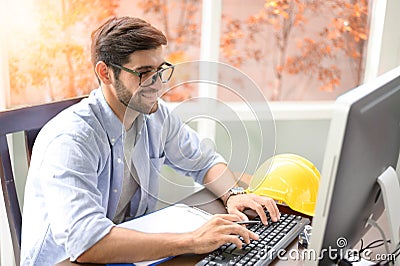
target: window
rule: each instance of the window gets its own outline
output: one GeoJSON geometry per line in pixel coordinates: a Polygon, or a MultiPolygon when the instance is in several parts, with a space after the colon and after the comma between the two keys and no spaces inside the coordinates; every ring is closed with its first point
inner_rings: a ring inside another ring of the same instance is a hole
{"type": "MultiPolygon", "coordinates": [[[[174,63],[190,60],[198,59],[199,50],[201,1],[166,1],[162,2],[149,0],[123,1],[115,0],[81,1],[64,0],[60,1],[42,0],[35,1],[29,0],[7,0],[7,7],[10,15],[7,19],[9,27],[7,34],[7,51],[10,87],[8,107],[30,104],[37,104],[87,94],[98,86],[90,60],[90,33],[104,21],[111,16],[118,16],[127,15],[140,17],[148,21],[163,31],[168,38],[168,60],[174,63]]],[[[178,87],[165,95],[166,100],[177,101],[188,98],[195,92],[195,88],[188,88],[178,87]]]]}
{"type": "MultiPolygon", "coordinates": [[[[234,65],[247,74],[255,81],[268,99],[274,101],[299,100],[333,100],[341,93],[356,86],[362,82],[364,70],[364,58],[368,36],[368,28],[369,6],[366,0],[351,1],[335,0],[331,1],[299,0],[258,0],[252,1],[224,0],[222,11],[223,26],[221,32],[221,61],[234,65]]],[[[223,94],[219,93],[221,98],[227,97],[223,94]]]]}
{"type": "MultiPolygon", "coordinates": [[[[304,1],[296,0],[215,0],[222,2],[222,18],[219,60],[237,67],[252,78],[269,100],[279,101],[306,100],[333,100],[338,95],[362,83],[364,73],[367,43],[369,35],[369,24],[373,1],[361,0],[304,1]]],[[[93,73],[89,54],[90,32],[111,15],[126,15],[142,17],[164,31],[169,40],[168,50],[169,60],[175,63],[199,59],[200,49],[202,7],[208,0],[201,1],[193,0],[160,1],[142,0],[98,0],[94,3],[81,0],[77,1],[67,0],[56,1],[46,0],[7,0],[2,2],[3,11],[2,18],[2,27],[6,31],[1,46],[6,47],[6,57],[2,56],[2,60],[7,60],[9,77],[5,82],[10,84],[8,106],[35,104],[88,93],[92,89],[98,86],[93,73]]],[[[180,101],[197,95],[197,87],[178,86],[164,97],[169,101],[180,101]]],[[[234,101],[227,91],[219,88],[219,99],[234,101]]]]}

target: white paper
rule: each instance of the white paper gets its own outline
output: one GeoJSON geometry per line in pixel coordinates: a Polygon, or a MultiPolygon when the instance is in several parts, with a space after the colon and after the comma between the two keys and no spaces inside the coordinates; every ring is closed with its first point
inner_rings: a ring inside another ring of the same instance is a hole
{"type": "MultiPolygon", "coordinates": [[[[184,233],[193,231],[197,229],[207,222],[212,216],[211,214],[199,209],[191,207],[185,204],[175,204],[149,214],[123,223],[117,226],[120,227],[131,229],[147,233],[184,233]]],[[[165,259],[135,263],[135,265],[148,265],[165,259]]]]}

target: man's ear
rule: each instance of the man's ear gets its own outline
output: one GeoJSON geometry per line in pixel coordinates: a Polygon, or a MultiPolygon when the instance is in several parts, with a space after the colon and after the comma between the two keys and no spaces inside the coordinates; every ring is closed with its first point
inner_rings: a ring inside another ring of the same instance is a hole
{"type": "Polygon", "coordinates": [[[99,61],[96,63],[95,70],[96,74],[103,84],[108,85],[112,84],[112,77],[111,77],[113,73],[111,73],[112,71],[103,61],[99,61]]]}

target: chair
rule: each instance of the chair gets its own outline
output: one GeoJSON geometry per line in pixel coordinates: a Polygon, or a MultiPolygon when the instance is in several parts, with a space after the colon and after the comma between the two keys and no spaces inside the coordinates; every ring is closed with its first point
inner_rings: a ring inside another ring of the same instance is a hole
{"type": "Polygon", "coordinates": [[[19,265],[20,258],[21,238],[21,222],[22,224],[21,212],[15,186],[13,170],[12,169],[9,148],[6,135],[18,132],[24,132],[25,138],[25,143],[28,166],[29,164],[33,145],[39,131],[48,121],[64,109],[80,101],[84,97],[79,97],[41,105],[2,111],[0,113],[0,174],[1,182],[7,217],[9,224],[16,265],[19,265]]]}

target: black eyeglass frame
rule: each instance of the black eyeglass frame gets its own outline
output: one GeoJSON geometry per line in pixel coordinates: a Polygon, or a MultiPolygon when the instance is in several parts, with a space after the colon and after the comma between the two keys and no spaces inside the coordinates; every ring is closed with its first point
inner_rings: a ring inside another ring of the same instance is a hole
{"type": "Polygon", "coordinates": [[[170,80],[174,71],[174,65],[168,62],[164,62],[156,69],[158,70],[152,70],[141,72],[116,64],[110,62],[109,64],[119,69],[135,75],[140,78],[139,79],[139,86],[144,87],[148,87],[152,85],[156,82],[158,76],[160,78],[161,82],[165,84],[166,83],[170,80]],[[148,78],[149,80],[151,77],[151,82],[150,84],[142,85],[142,79],[143,75],[145,75],[152,72],[155,74],[148,78]],[[172,69],[171,73],[170,74],[166,80],[162,80],[162,73],[168,69],[172,69]]]}

